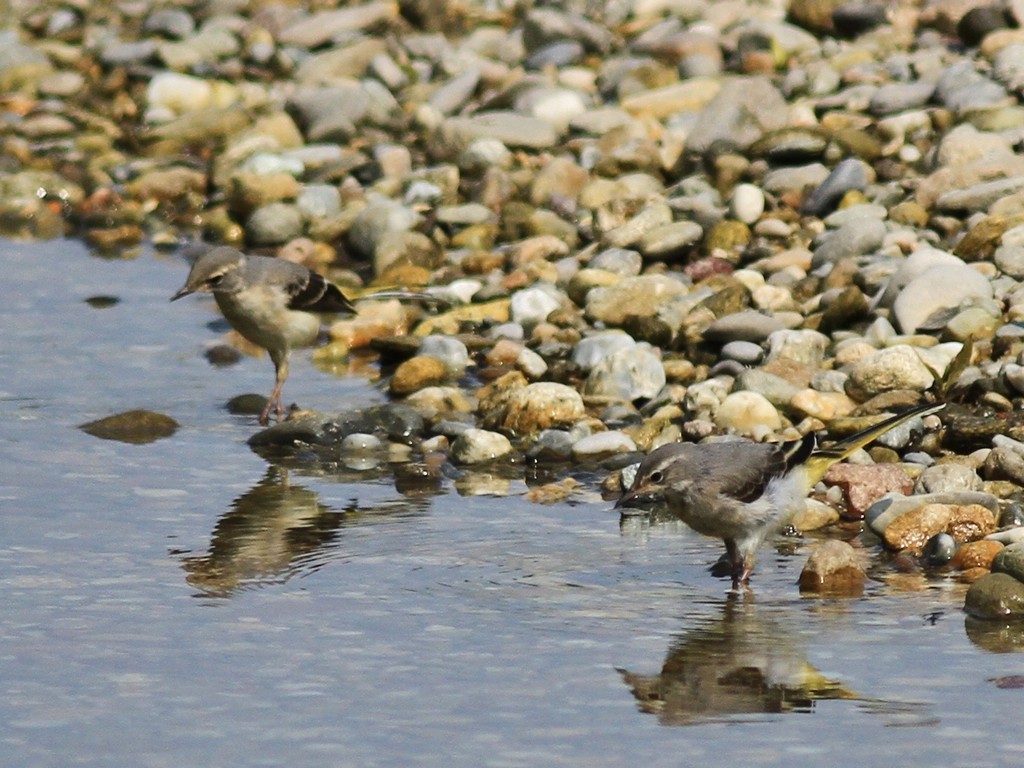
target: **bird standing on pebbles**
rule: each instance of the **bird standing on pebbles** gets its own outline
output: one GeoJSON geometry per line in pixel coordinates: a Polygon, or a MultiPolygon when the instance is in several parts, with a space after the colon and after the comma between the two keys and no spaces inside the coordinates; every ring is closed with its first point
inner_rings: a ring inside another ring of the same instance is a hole
{"type": "Polygon", "coordinates": [[[216,247],[204,252],[194,261],[184,286],[171,297],[171,302],[196,292],[212,293],[222,313],[233,328],[249,341],[267,350],[275,367],[275,385],[259,420],[265,426],[273,409],[281,419],[284,413],[281,397],[284,383],[288,375],[290,353],[293,348],[310,346],[316,342],[320,329],[320,319],[309,313],[355,313],[355,308],[344,294],[321,275],[299,264],[281,259],[256,255],[247,255],[231,247],[216,247]]]}
{"type": "Polygon", "coordinates": [[[900,424],[941,410],[945,404],[926,404],[912,408],[853,435],[827,448],[817,449],[813,433],[799,440],[780,443],[757,443],[746,440],[696,444],[678,442],[660,446],[644,458],[628,491],[617,501],[616,508],[643,507],[661,503],[693,529],[705,535],[723,539],[732,570],[732,589],[736,591],[749,581],[757,549],[769,534],[782,528],[805,504],[808,493],[833,465],[900,424]]]}

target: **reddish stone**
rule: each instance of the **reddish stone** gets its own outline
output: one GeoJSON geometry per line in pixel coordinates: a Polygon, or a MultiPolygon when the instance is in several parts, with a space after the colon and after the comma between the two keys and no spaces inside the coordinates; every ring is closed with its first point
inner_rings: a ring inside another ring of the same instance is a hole
{"type": "Polygon", "coordinates": [[[732,263],[723,258],[712,256],[707,256],[691,263],[687,265],[684,269],[685,274],[691,278],[695,284],[707,278],[717,274],[728,274],[734,271],[735,267],[732,263]]]}
{"type": "Polygon", "coordinates": [[[881,464],[863,465],[840,463],[830,468],[824,479],[826,483],[839,486],[843,492],[847,507],[846,517],[863,518],[869,507],[887,493],[892,492],[908,495],[913,490],[913,481],[899,464],[881,464]]]}

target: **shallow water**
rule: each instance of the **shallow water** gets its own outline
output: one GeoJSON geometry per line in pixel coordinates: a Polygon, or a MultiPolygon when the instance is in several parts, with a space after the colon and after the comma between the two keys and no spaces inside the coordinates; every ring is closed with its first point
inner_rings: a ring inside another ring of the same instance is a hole
{"type": "MultiPolygon", "coordinates": [[[[802,600],[795,584],[807,547],[763,552],[751,596],[734,601],[706,570],[721,546],[672,525],[626,524],[588,487],[570,503],[539,505],[524,499],[525,483],[513,480],[507,496],[469,495],[450,480],[403,494],[385,472],[271,466],[246,447],[255,422],[222,409],[229,396],[269,390],[273,374],[268,360],[249,358],[227,369],[213,368],[201,354],[221,333],[211,301],[167,302],[185,276],[182,262],[146,251],[131,261],[96,259],[76,242],[0,243],[4,280],[0,317],[0,560],[0,764],[16,766],[351,765],[556,766],[683,765],[882,765],[911,757],[922,764],[1008,766],[1024,761],[1020,722],[1024,661],[1021,630],[965,624],[961,587],[945,582],[873,583],[863,600],[802,600]],[[135,407],[167,413],[183,425],[172,437],[141,445],[96,439],[75,426],[135,407]]],[[[285,391],[287,399],[327,411],[384,401],[371,382],[320,372],[299,352],[285,391]]]]}

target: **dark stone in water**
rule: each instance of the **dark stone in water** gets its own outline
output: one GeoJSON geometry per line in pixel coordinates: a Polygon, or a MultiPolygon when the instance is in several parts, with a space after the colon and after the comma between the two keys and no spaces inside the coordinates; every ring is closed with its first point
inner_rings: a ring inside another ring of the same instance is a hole
{"type": "Polygon", "coordinates": [[[112,307],[118,304],[120,301],[119,297],[107,295],[99,295],[86,298],[85,301],[90,307],[98,309],[103,309],[112,307]]]}
{"type": "Polygon", "coordinates": [[[209,363],[217,367],[224,367],[236,364],[241,358],[241,354],[237,349],[226,344],[219,344],[206,350],[205,356],[209,363]]]}
{"type": "Polygon", "coordinates": [[[266,404],[267,400],[265,396],[253,393],[246,393],[235,397],[229,400],[226,405],[228,412],[234,415],[260,415],[266,404]]]}
{"type": "Polygon", "coordinates": [[[923,549],[923,555],[926,563],[931,566],[935,567],[947,564],[952,558],[956,551],[957,545],[953,537],[946,533],[939,533],[929,539],[926,543],[923,549]]]}
{"type": "Polygon", "coordinates": [[[145,444],[173,435],[179,426],[175,420],[166,415],[146,410],[132,410],[80,425],[79,429],[97,438],[136,444],[145,444]]]}
{"type": "Polygon", "coordinates": [[[248,441],[250,447],[292,446],[298,443],[326,447],[339,445],[344,438],[351,434],[384,434],[393,442],[410,443],[422,436],[424,429],[424,419],[412,407],[401,404],[388,404],[331,416],[314,414],[279,423],[254,434],[248,441]]]}
{"type": "Polygon", "coordinates": [[[980,619],[1024,619],[1024,584],[1006,573],[991,573],[974,582],[968,590],[965,601],[965,610],[970,616],[980,619]]]}

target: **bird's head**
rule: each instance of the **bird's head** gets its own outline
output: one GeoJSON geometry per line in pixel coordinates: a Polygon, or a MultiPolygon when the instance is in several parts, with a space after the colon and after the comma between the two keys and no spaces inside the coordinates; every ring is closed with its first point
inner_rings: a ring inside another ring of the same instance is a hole
{"type": "Polygon", "coordinates": [[[185,283],[169,300],[173,301],[196,292],[232,292],[237,289],[238,280],[237,275],[239,268],[244,264],[245,258],[244,254],[234,248],[226,247],[218,247],[207,251],[198,257],[194,262],[185,283]]]}
{"type": "Polygon", "coordinates": [[[685,443],[671,443],[659,447],[653,451],[641,462],[630,487],[615,505],[616,509],[638,507],[647,508],[666,501],[671,494],[684,491],[693,481],[691,462],[686,459],[691,446],[685,443]]]}

